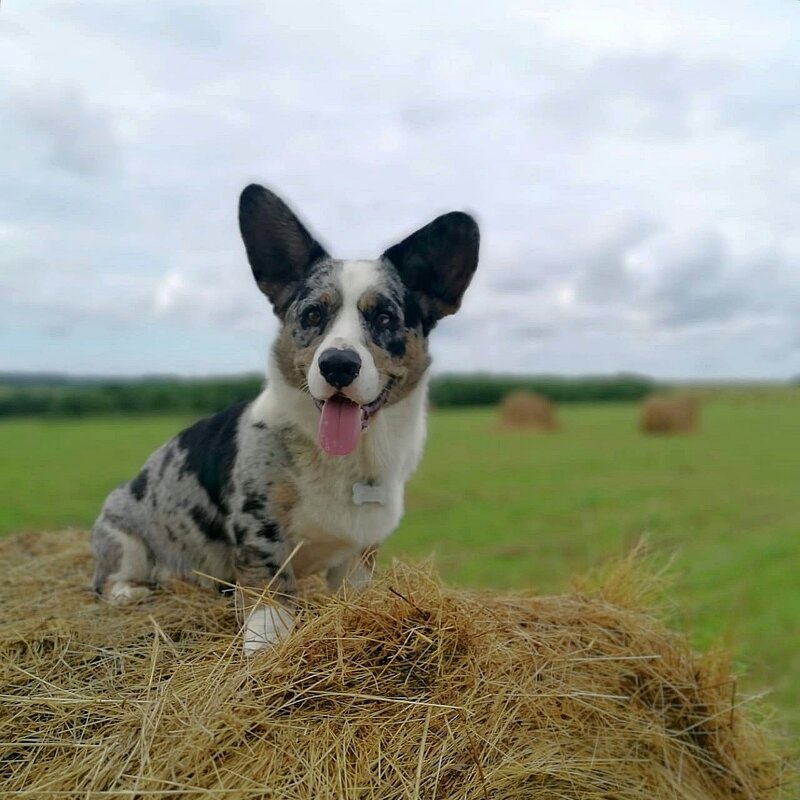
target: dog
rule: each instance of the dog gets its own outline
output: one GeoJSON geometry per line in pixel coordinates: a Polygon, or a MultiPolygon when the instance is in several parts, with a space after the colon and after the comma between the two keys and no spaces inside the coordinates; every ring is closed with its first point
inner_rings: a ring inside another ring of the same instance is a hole
{"type": "Polygon", "coordinates": [[[397,528],[403,514],[404,486],[420,460],[426,434],[427,387],[431,362],[427,337],[440,319],[457,311],[478,264],[479,230],[474,218],[463,212],[446,213],[391,247],[377,260],[340,260],[332,258],[281,198],[256,183],[243,189],[239,204],[239,226],[255,282],[270,302],[281,325],[270,354],[265,390],[255,399],[228,408],[185,429],[153,453],[135,477],[109,493],[90,535],[96,565],[92,583],[95,593],[117,605],[138,602],[169,575],[236,587],[244,612],[244,653],[251,654],[278,641],[292,629],[297,617],[296,582],[299,577],[322,571],[331,590],[363,588],[372,576],[375,549],[397,528]]]}

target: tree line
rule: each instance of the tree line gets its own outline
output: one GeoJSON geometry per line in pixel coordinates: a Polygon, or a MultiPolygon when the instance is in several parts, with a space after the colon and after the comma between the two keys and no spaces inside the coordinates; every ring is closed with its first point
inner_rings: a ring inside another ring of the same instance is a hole
{"type": "MultiPolygon", "coordinates": [[[[104,414],[184,413],[200,415],[213,413],[233,403],[255,397],[263,387],[263,377],[256,375],[194,379],[163,378],[123,379],[78,379],[55,376],[0,375],[0,417],[31,416],[77,417],[104,414]]],[[[537,392],[556,402],[635,402],[654,390],[656,384],[648,378],[631,375],[576,377],[545,376],[457,375],[434,376],[430,386],[430,400],[435,407],[483,406],[495,404],[511,391],[525,390],[537,392]]]]}

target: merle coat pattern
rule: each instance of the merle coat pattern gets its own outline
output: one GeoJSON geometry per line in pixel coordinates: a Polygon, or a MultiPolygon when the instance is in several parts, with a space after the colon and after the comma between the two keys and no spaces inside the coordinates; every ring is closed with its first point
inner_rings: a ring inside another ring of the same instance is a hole
{"type": "Polygon", "coordinates": [[[371,261],[342,261],[331,257],[280,198],[263,187],[251,185],[242,192],[239,210],[240,227],[254,277],[282,324],[271,352],[266,389],[252,402],[235,405],[184,430],[156,451],[133,479],[111,492],[92,530],[95,559],[94,590],[118,604],[139,601],[164,577],[173,574],[203,581],[202,575],[263,593],[246,611],[245,650],[248,654],[278,639],[294,625],[296,577],[322,570],[333,590],[346,582],[357,588],[370,579],[374,549],[395,529],[402,515],[404,484],[416,467],[424,444],[428,367],[427,336],[441,317],[456,312],[477,265],[479,236],[475,220],[460,211],[445,214],[371,261]],[[328,410],[344,409],[362,433],[332,421],[332,444],[324,439],[321,418],[328,410]],[[378,492],[379,502],[355,503],[357,484],[378,492]]]}

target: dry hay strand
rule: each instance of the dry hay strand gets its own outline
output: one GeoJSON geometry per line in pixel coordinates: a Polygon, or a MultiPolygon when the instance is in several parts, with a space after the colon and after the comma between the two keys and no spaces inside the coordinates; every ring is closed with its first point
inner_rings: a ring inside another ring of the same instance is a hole
{"type": "Polygon", "coordinates": [[[641,407],[640,424],[641,430],[646,433],[690,433],[696,430],[699,424],[700,403],[698,398],[691,396],[667,395],[652,395],[644,400],[641,407]]]}
{"type": "Polygon", "coordinates": [[[493,798],[614,800],[778,798],[785,768],[764,731],[742,710],[725,657],[693,655],[684,637],[668,631],[650,611],[642,610],[637,582],[618,575],[602,590],[544,597],[471,591],[444,586],[429,567],[392,566],[365,592],[353,598],[308,597],[302,625],[278,648],[247,660],[241,653],[229,600],[182,583],[137,607],[118,609],[92,599],[86,590],[90,569],[85,533],[67,532],[0,541],[5,574],[0,591],[0,675],[0,784],[4,796],[55,797],[352,798],[493,798]]]}
{"type": "Polygon", "coordinates": [[[499,428],[506,430],[555,431],[558,427],[555,405],[547,398],[537,393],[524,391],[518,391],[507,394],[503,399],[500,405],[500,415],[499,428]]]}

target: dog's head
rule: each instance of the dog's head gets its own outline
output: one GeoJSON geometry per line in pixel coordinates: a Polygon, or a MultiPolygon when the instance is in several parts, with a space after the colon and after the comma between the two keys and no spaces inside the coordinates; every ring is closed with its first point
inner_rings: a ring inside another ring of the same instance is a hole
{"type": "Polygon", "coordinates": [[[250,265],[259,288],[269,299],[283,325],[274,347],[276,362],[286,382],[310,394],[320,411],[320,444],[327,453],[344,455],[355,450],[360,433],[384,405],[397,403],[417,385],[429,366],[427,336],[440,318],[456,312],[478,263],[479,231],[474,219],[463,212],[446,213],[385,251],[378,260],[350,261],[333,259],[280,198],[260,185],[249,185],[240,195],[239,222],[250,265]]]}

